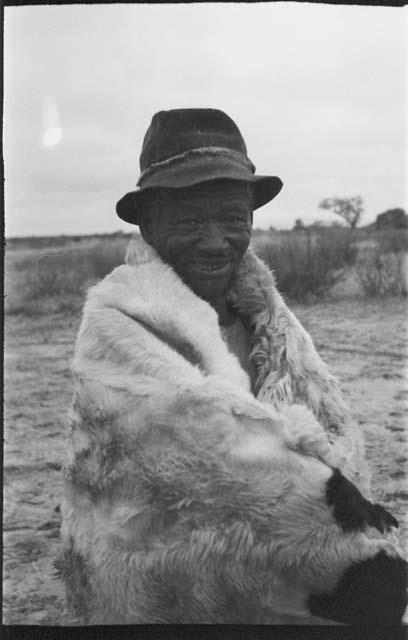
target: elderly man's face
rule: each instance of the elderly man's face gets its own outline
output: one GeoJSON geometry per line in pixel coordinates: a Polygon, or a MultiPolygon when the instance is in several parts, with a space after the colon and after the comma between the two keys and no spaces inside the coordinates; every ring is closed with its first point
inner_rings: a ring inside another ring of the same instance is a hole
{"type": "Polygon", "coordinates": [[[206,183],[183,189],[165,190],[163,198],[161,193],[151,211],[143,218],[140,226],[144,238],[153,246],[164,261],[171,265],[184,282],[198,295],[210,302],[225,296],[230,286],[243,255],[249,245],[252,221],[251,195],[247,183],[220,180],[206,183]]]}

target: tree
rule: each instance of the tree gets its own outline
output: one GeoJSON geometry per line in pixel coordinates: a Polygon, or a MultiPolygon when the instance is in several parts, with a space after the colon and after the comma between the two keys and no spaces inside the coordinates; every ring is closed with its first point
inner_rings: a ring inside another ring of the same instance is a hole
{"type": "Polygon", "coordinates": [[[295,224],[293,228],[294,231],[306,231],[306,228],[302,220],[303,219],[296,219],[295,222],[295,224]]]}
{"type": "Polygon", "coordinates": [[[399,208],[389,210],[377,215],[376,222],[376,230],[391,229],[404,229],[408,228],[408,217],[404,210],[399,208]]]}
{"type": "Polygon", "coordinates": [[[319,208],[331,211],[342,218],[349,225],[351,230],[356,228],[362,216],[364,210],[363,207],[363,201],[360,195],[349,198],[326,198],[321,201],[319,205],[319,208]]]}

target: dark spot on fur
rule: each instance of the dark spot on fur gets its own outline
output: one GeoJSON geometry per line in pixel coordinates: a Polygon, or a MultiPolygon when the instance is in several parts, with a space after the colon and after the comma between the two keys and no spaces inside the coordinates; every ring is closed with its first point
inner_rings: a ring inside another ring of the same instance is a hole
{"type": "Polygon", "coordinates": [[[383,532],[393,527],[398,527],[398,521],[385,509],[381,505],[373,504],[366,500],[355,486],[343,476],[339,470],[335,469],[331,477],[327,483],[326,492],[326,498],[329,505],[333,507],[334,518],[344,531],[350,531],[363,528],[366,526],[372,526],[383,532]]]}
{"type": "Polygon", "coordinates": [[[407,564],[403,559],[389,557],[382,550],[374,557],[352,566],[345,572],[338,585],[332,594],[326,594],[314,595],[309,598],[308,605],[311,613],[335,621],[347,624],[372,624],[385,625],[400,624],[407,605],[407,564]]]}
{"type": "Polygon", "coordinates": [[[81,555],[76,553],[71,549],[64,549],[60,555],[54,562],[54,575],[64,583],[68,608],[76,616],[82,619],[86,625],[88,618],[88,614],[91,606],[92,598],[92,594],[88,576],[90,575],[90,571],[81,555]]]}

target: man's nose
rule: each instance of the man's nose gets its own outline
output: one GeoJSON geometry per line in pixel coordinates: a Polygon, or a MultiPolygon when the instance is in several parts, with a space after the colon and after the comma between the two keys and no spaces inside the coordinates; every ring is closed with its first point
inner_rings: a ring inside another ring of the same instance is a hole
{"type": "Polygon", "coordinates": [[[199,245],[200,249],[209,253],[216,253],[228,249],[229,245],[227,240],[224,235],[222,228],[215,223],[209,223],[200,228],[200,236],[199,245]]]}

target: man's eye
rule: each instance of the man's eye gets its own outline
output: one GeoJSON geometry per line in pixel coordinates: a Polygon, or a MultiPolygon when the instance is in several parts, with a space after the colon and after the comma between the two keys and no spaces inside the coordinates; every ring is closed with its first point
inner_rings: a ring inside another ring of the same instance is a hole
{"type": "Polygon", "coordinates": [[[226,217],[227,222],[229,223],[245,225],[248,222],[247,219],[242,217],[243,216],[235,215],[230,215],[226,217]]]}

